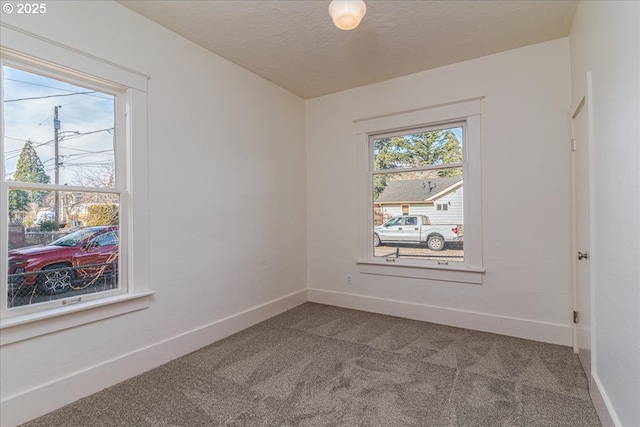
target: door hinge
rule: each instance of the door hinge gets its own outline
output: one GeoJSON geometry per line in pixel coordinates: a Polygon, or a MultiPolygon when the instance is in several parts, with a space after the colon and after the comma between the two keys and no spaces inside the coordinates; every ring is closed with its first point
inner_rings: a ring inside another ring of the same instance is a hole
{"type": "Polygon", "coordinates": [[[571,139],[571,149],[573,152],[577,151],[577,140],[575,139],[571,139]]]}
{"type": "Polygon", "coordinates": [[[577,313],[577,311],[573,311],[573,323],[575,324],[579,323],[578,311],[577,313]]]}

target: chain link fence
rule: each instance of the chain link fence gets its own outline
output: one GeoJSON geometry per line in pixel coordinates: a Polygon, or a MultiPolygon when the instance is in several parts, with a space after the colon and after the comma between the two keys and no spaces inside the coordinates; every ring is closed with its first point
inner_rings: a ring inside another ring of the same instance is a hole
{"type": "Polygon", "coordinates": [[[118,263],[117,258],[108,262],[103,263],[72,266],[56,264],[48,266],[37,272],[22,272],[8,275],[8,308],[16,307],[48,301],[78,297],[77,302],[81,301],[82,295],[106,291],[118,288],[118,263]]]}

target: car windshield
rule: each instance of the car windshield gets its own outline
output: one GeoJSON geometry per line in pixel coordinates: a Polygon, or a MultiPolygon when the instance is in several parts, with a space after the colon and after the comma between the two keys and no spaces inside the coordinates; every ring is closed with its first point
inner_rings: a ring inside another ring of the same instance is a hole
{"type": "Polygon", "coordinates": [[[85,228],[64,236],[50,243],[49,245],[58,246],[65,246],[69,247],[76,246],[81,242],[96,233],[101,228],[85,228]]]}

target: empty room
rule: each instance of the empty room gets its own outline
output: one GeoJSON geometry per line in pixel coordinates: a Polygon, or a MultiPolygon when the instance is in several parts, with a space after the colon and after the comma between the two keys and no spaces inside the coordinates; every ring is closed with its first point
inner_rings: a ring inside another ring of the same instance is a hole
{"type": "Polygon", "coordinates": [[[2,2],[0,16],[2,103],[0,117],[0,425],[4,426],[375,426],[640,426],[640,1],[358,1],[103,1],[2,2]]]}

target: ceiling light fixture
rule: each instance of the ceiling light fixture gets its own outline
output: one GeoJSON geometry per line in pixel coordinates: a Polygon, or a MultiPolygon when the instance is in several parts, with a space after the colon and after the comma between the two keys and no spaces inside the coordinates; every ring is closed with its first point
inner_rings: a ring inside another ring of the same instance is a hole
{"type": "Polygon", "coordinates": [[[329,6],[329,13],[332,18],[334,23],[339,29],[346,30],[350,30],[356,28],[360,23],[366,12],[366,6],[363,0],[332,0],[329,6]]]}

